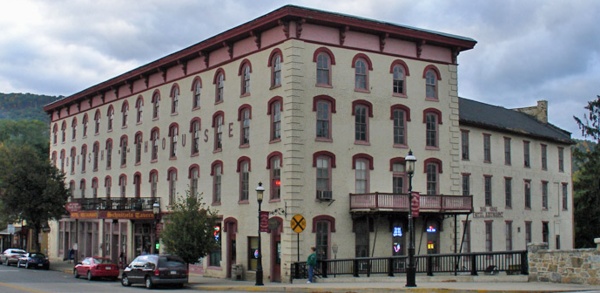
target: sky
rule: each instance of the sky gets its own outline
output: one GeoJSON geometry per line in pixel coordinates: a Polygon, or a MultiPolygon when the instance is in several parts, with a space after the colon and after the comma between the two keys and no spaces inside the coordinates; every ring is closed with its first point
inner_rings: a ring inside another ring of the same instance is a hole
{"type": "Polygon", "coordinates": [[[0,93],[14,92],[68,96],[111,78],[211,37],[288,4],[341,13],[473,38],[478,42],[474,49],[462,52],[458,58],[459,96],[508,108],[535,106],[538,100],[548,100],[549,122],[572,133],[572,138],[581,138],[581,133],[572,116],[583,117],[586,113],[584,107],[600,94],[600,1],[588,0],[443,0],[310,0],[285,2],[272,0],[19,0],[0,2],[0,93]]]}

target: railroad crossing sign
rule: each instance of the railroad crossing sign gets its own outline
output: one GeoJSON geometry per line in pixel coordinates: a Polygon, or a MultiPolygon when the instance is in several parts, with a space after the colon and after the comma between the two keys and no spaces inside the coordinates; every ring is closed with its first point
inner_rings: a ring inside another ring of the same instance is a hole
{"type": "Polygon", "coordinates": [[[291,220],[291,227],[293,231],[299,234],[300,233],[306,228],[306,221],[304,217],[300,214],[295,214],[291,220]]]}

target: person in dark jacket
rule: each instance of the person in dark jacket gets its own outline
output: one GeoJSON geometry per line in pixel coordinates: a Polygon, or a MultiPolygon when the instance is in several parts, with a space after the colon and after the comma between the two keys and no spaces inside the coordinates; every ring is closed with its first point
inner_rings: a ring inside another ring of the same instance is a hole
{"type": "Polygon", "coordinates": [[[311,283],[313,282],[314,274],[314,269],[317,263],[316,249],[315,247],[311,247],[311,249],[312,253],[308,256],[307,260],[308,272],[308,279],[307,283],[311,283]]]}

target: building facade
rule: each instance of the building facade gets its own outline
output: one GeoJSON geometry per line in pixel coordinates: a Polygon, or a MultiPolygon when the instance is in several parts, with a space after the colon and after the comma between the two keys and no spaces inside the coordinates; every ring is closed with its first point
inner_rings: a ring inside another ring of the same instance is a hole
{"type": "MultiPolygon", "coordinates": [[[[257,268],[258,228],[258,206],[255,189],[260,181],[265,190],[262,208],[268,215],[261,242],[265,276],[272,282],[288,281],[291,263],[307,258],[311,246],[317,246],[319,258],[406,255],[409,183],[420,195],[420,216],[416,219],[417,253],[450,253],[461,247],[463,232],[469,232],[469,250],[484,250],[482,234],[475,234],[488,217],[474,217],[484,196],[472,174],[469,193],[464,191],[464,173],[475,174],[480,162],[461,160],[462,133],[489,133],[483,126],[463,124],[458,93],[457,55],[476,46],[473,39],[295,6],[286,6],[211,38],[72,95],[45,107],[51,118],[51,160],[66,173],[72,196],[67,206],[70,214],[52,225],[48,254],[61,259],[76,244],[80,255],[100,254],[125,261],[145,252],[156,252],[155,242],[160,242],[161,216],[168,213],[174,200],[188,193],[200,195],[221,217],[215,225],[215,239],[222,247],[203,259],[205,275],[230,278],[232,265],[241,264],[250,279],[257,268]],[[413,178],[409,180],[404,159],[411,150],[418,159],[413,178]],[[307,221],[300,234],[292,229],[291,219],[298,214],[307,221]],[[469,229],[459,223],[471,223],[469,229]]],[[[552,224],[553,216],[535,208],[528,219],[535,229],[541,220],[552,224]]],[[[570,164],[565,163],[565,173],[548,169],[570,188],[570,164]]],[[[496,236],[491,249],[504,250],[502,237],[496,236]]],[[[566,160],[570,159],[569,141],[561,143],[566,160]]],[[[573,245],[564,231],[561,240],[565,248],[573,245]]],[[[525,172],[515,164],[504,172],[525,172]]],[[[485,165],[499,179],[499,168],[485,165]]],[[[547,180],[532,174],[522,180],[547,180]]],[[[533,242],[542,239],[533,233],[533,242]]],[[[503,132],[496,129],[494,139],[503,132]]],[[[545,145],[555,147],[554,140],[545,145]]]]}

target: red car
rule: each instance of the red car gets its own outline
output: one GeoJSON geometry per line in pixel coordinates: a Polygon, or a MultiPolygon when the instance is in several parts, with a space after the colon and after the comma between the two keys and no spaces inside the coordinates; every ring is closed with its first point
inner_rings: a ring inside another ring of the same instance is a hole
{"type": "Polygon", "coordinates": [[[94,278],[108,278],[113,280],[117,280],[120,274],[118,265],[113,262],[108,258],[99,257],[98,255],[93,257],[88,257],[84,259],[74,267],[73,273],[75,278],[79,278],[79,276],[86,276],[88,280],[92,280],[94,278]]]}

